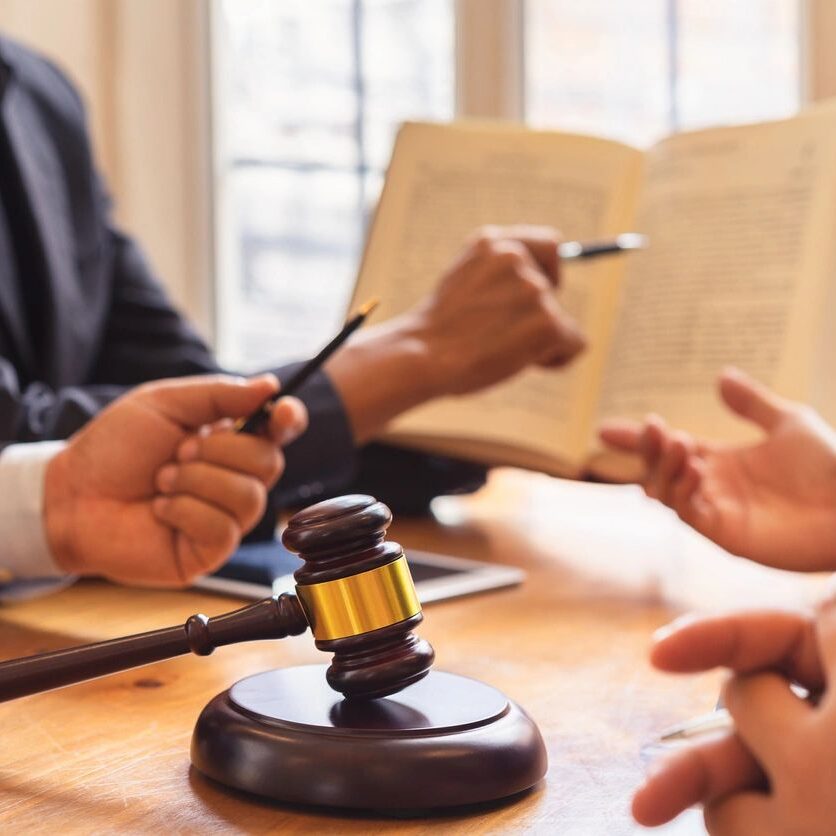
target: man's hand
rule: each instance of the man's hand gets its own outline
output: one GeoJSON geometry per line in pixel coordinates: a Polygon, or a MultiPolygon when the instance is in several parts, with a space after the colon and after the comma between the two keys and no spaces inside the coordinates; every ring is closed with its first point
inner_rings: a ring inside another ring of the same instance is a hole
{"type": "Polygon", "coordinates": [[[668,428],[659,417],[649,417],[643,426],[621,421],[609,421],[601,430],[601,438],[613,448],[641,454],[648,469],[644,486],[648,495],[672,507],[687,524],[731,552],[771,566],[795,570],[836,570],[836,433],[813,410],[781,398],[737,370],[728,370],[720,377],[720,395],[733,412],[763,429],[766,438],[754,445],[732,446],[706,443],[668,428]]]}
{"type": "Polygon", "coordinates": [[[832,688],[821,697],[817,706],[797,696],[789,687],[795,682],[817,696],[836,675],[836,603],[832,599],[822,606],[815,622],[807,616],[785,612],[756,612],[678,622],[660,633],[652,653],[653,665],[665,671],[688,673],[723,666],[735,672],[724,689],[724,699],[735,725],[735,732],[689,746],[655,765],[644,785],[634,794],[633,817],[647,827],[663,824],[694,804],[704,804],[707,829],[716,836],[745,833],[831,835],[836,817],[836,796],[832,793],[836,776],[836,698],[832,688]]]}
{"type": "Polygon", "coordinates": [[[124,583],[161,586],[181,586],[219,566],[237,546],[241,536],[253,527],[265,510],[267,491],[281,475],[285,463],[279,447],[287,444],[305,430],[307,416],[300,401],[284,398],[274,409],[266,437],[234,434],[228,421],[250,414],[279,389],[275,377],[267,375],[246,381],[222,376],[187,378],[143,385],[112,404],[81,430],[51,462],[46,473],[44,515],[49,544],[58,565],[67,573],[99,575],[124,583]]]}
{"type": "Polygon", "coordinates": [[[416,313],[423,322],[424,333],[432,355],[437,391],[442,395],[473,392],[505,379],[530,365],[557,366],[567,363],[586,345],[577,325],[560,307],[554,295],[559,279],[558,240],[555,232],[546,228],[530,227],[508,228],[488,227],[481,230],[442,278],[435,292],[418,307],[416,313]]]}
{"type": "Polygon", "coordinates": [[[585,341],[576,323],[561,309],[554,294],[559,279],[558,238],[554,230],[538,227],[484,227],[467,245],[461,255],[443,275],[435,291],[405,315],[361,332],[326,367],[346,406],[357,441],[367,441],[393,417],[431,398],[474,392],[501,381],[530,366],[559,366],[569,362],[584,348],[585,341]]]}

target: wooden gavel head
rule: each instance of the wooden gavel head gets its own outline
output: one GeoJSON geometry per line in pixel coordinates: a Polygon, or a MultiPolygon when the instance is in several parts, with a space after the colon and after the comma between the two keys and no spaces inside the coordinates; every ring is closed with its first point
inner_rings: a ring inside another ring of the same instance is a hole
{"type": "Polygon", "coordinates": [[[299,555],[306,562],[295,574],[297,593],[307,617],[318,649],[335,654],[326,675],[329,685],[349,698],[373,699],[394,693],[426,676],[434,660],[434,652],[429,643],[415,636],[412,631],[422,620],[421,610],[403,550],[397,543],[385,541],[385,533],[392,519],[389,508],[371,496],[349,495],[321,502],[298,513],[291,519],[282,537],[285,546],[299,555]]]}

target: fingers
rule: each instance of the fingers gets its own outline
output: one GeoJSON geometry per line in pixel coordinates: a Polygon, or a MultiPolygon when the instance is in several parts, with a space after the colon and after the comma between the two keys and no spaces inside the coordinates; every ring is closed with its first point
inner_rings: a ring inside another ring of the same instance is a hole
{"type": "Polygon", "coordinates": [[[509,236],[519,241],[526,247],[550,282],[555,287],[559,285],[560,279],[560,264],[558,254],[559,234],[554,229],[547,227],[525,226],[508,228],[509,236]]]}
{"type": "Polygon", "coordinates": [[[769,433],[785,415],[789,407],[788,403],[764,386],[738,369],[728,367],[721,375],[719,382],[720,393],[723,400],[730,409],[738,415],[754,423],[769,433]]]}
{"type": "MultiPolygon", "coordinates": [[[[502,239],[489,242],[488,246],[493,269],[499,271],[504,282],[510,277],[516,284],[516,289],[505,302],[506,313],[509,322],[519,322],[523,329],[532,332],[526,341],[537,356],[536,362],[545,366],[563,365],[585,348],[586,340],[577,323],[561,306],[554,297],[550,283],[553,278],[545,274],[528,249],[517,240],[502,239]]],[[[513,286],[509,281],[507,285],[509,290],[513,286]]]]}
{"type": "Polygon", "coordinates": [[[222,375],[208,375],[156,382],[140,387],[134,396],[151,405],[167,417],[186,429],[194,429],[227,418],[238,418],[248,415],[256,409],[269,397],[278,391],[278,382],[274,375],[262,375],[248,380],[222,375]]]}
{"type": "Polygon", "coordinates": [[[585,339],[578,324],[559,305],[552,288],[554,272],[535,245],[533,252],[519,240],[505,237],[506,230],[487,230],[470,242],[459,258],[442,277],[436,290],[414,308],[415,320],[436,370],[429,389],[438,394],[463,394],[479,390],[508,378],[533,365],[560,365],[571,359],[585,347],[585,339]]]}
{"type": "Polygon", "coordinates": [[[577,323],[552,297],[548,296],[544,300],[544,306],[552,324],[550,342],[539,364],[546,367],[552,367],[564,365],[585,349],[587,342],[577,323]]]}
{"type": "Polygon", "coordinates": [[[157,473],[156,482],[158,489],[166,495],[187,495],[212,505],[235,519],[242,532],[247,532],[260,520],[266,508],[267,491],[265,485],[256,478],[200,461],[180,465],[168,464],[157,473]]]}
{"type": "Polygon", "coordinates": [[[268,488],[275,484],[283,469],[283,456],[271,439],[248,435],[228,432],[221,432],[202,435],[191,436],[179,446],[176,459],[182,464],[199,460],[231,471],[235,471],[255,477],[265,484],[268,488]]]}
{"type": "Polygon", "coordinates": [[[740,836],[740,834],[759,834],[763,836],[775,832],[770,823],[769,816],[768,795],[750,792],[735,795],[707,806],[704,811],[705,826],[711,836],[740,836]]]}
{"type": "Polygon", "coordinates": [[[674,507],[673,498],[675,493],[679,495],[683,495],[683,487],[681,482],[685,474],[685,465],[694,451],[694,442],[687,434],[676,430],[663,441],[662,452],[653,480],[655,497],[667,505],[674,507]]]}
{"type": "Polygon", "coordinates": [[[662,453],[666,440],[666,426],[660,417],[655,415],[649,415],[646,420],[639,443],[639,451],[645,461],[647,467],[650,472],[655,471],[662,453]]]}
{"type": "Polygon", "coordinates": [[[274,443],[281,447],[286,447],[306,431],[308,424],[308,413],[303,403],[296,398],[290,397],[280,398],[271,410],[269,426],[269,436],[274,443]]]}
{"type": "Polygon", "coordinates": [[[660,482],[661,467],[665,455],[668,451],[671,439],[667,427],[662,419],[655,415],[650,415],[646,420],[645,425],[639,445],[639,451],[644,459],[647,470],[647,475],[645,481],[645,490],[648,496],[652,498],[661,499],[663,494],[667,492],[667,487],[660,482]]]}
{"type": "Polygon", "coordinates": [[[774,770],[787,761],[787,757],[797,746],[796,733],[815,709],[791,690],[789,681],[781,675],[770,672],[735,676],[729,680],[723,690],[724,702],[734,721],[737,734],[768,775],[774,774],[774,770]]]}
{"type": "Polygon", "coordinates": [[[635,793],[632,804],[632,813],[637,822],[648,827],[658,826],[671,820],[688,808],[698,804],[708,804],[731,793],[766,787],[766,777],[750,753],[735,734],[727,734],[682,749],[653,764],[645,782],[635,793]]]}
{"type": "Polygon", "coordinates": [[[689,673],[723,667],[745,674],[768,668],[779,671],[809,689],[816,690],[822,688],[824,676],[811,619],[804,614],[778,611],[753,611],[716,616],[682,618],[656,632],[650,656],[653,666],[668,672],[689,673]]]}
{"type": "Polygon", "coordinates": [[[702,460],[698,459],[699,451],[697,443],[690,435],[680,432],[669,433],[657,416],[649,416],[645,424],[621,419],[614,419],[603,423],[599,429],[599,436],[606,445],[623,452],[641,454],[645,461],[646,470],[643,482],[648,495],[661,500],[676,510],[681,517],[693,525],[701,513],[696,503],[696,495],[703,478],[702,460]]]}
{"type": "Polygon", "coordinates": [[[831,590],[830,596],[819,605],[815,625],[816,644],[824,671],[824,677],[830,687],[827,692],[826,699],[830,702],[836,701],[836,662],[836,598],[831,590]]]}
{"type": "Polygon", "coordinates": [[[179,546],[177,554],[180,561],[178,576],[182,583],[187,583],[197,575],[211,571],[221,565],[237,547],[242,533],[234,518],[212,505],[188,495],[179,495],[170,497],[157,497],[152,504],[152,510],[157,519],[183,536],[192,545],[186,556],[190,559],[187,564],[179,546]]]}
{"type": "Polygon", "coordinates": [[[638,454],[643,458],[646,470],[643,483],[647,495],[675,509],[682,519],[702,530],[704,511],[697,496],[703,477],[703,462],[699,457],[704,449],[686,432],[670,430],[659,416],[649,415],[643,425],[621,420],[609,422],[601,428],[601,436],[604,441],[617,449],[638,454]]]}
{"type": "Polygon", "coordinates": [[[495,240],[509,240],[519,242],[525,248],[551,285],[555,286],[559,285],[559,271],[560,267],[557,247],[561,239],[560,235],[554,228],[543,226],[521,225],[503,226],[489,226],[483,227],[478,231],[477,237],[495,240]]]}
{"type": "Polygon", "coordinates": [[[599,436],[604,443],[616,449],[626,452],[635,453],[639,452],[639,448],[644,428],[642,423],[620,419],[611,419],[601,424],[599,431],[599,436]]]}
{"type": "Polygon", "coordinates": [[[678,479],[672,486],[670,494],[670,504],[682,518],[701,531],[705,530],[709,520],[710,515],[708,510],[699,499],[698,492],[704,476],[704,464],[702,460],[696,458],[688,457],[683,464],[678,479]]]}

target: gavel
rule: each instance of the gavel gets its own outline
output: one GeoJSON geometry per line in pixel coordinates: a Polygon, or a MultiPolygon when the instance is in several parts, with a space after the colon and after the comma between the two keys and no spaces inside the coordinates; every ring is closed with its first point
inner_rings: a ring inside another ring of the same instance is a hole
{"type": "Polygon", "coordinates": [[[283,534],[282,542],[305,562],[294,574],[297,595],[283,593],[212,619],[195,613],[183,625],[0,663],[0,701],[5,701],[115,673],[192,652],[203,657],[218,647],[252,640],[279,639],[304,633],[310,626],[318,649],[334,654],[325,676],[330,687],[351,699],[377,699],[397,692],[426,676],[435,658],[431,645],[411,632],[422,620],[421,608],[402,547],[384,538],[393,516],[387,506],[366,495],[351,495],[318,503],[293,516],[283,534]]]}

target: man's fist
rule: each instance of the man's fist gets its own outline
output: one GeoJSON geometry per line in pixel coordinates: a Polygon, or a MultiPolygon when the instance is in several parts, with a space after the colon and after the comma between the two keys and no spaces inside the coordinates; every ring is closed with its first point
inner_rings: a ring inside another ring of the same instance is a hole
{"type": "Polygon", "coordinates": [[[559,281],[558,235],[553,230],[542,227],[484,227],[474,237],[455,262],[442,277],[437,288],[417,309],[432,360],[438,394],[461,394],[476,391],[503,380],[531,365],[558,366],[569,362],[585,347],[585,340],[577,324],[558,304],[554,291],[559,281]]]}
{"type": "Polygon", "coordinates": [[[305,430],[307,418],[302,403],[289,397],[276,404],[265,437],[234,434],[231,420],[248,415],[279,389],[272,374],[245,381],[220,375],[147,383],[116,401],[70,439],[69,445],[50,462],[45,479],[44,515],[48,540],[56,562],[67,573],[102,576],[124,583],[160,586],[181,586],[221,565],[265,511],[267,492],[284,470],[281,448],[305,430]]]}
{"type": "Polygon", "coordinates": [[[586,345],[579,326],[559,305],[555,291],[559,280],[558,234],[548,227],[484,227],[472,238],[429,295],[410,310],[386,322],[361,331],[329,361],[326,368],[342,399],[358,444],[372,439],[390,420],[412,408],[439,397],[472,393],[502,381],[531,366],[560,366],[570,362],[586,345]]]}

